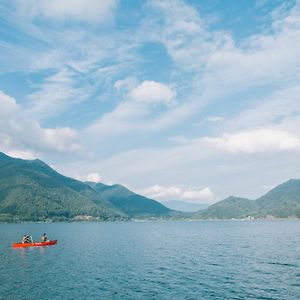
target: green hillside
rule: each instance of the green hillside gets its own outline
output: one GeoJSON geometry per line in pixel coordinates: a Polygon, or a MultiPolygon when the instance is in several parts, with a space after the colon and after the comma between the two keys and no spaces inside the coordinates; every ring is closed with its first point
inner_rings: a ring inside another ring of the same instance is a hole
{"type": "Polygon", "coordinates": [[[30,160],[14,159],[0,152],[0,221],[37,220],[43,220],[47,219],[58,220],[82,219],[89,218],[104,220],[111,220],[135,218],[171,216],[172,211],[158,202],[139,195],[131,191],[120,185],[115,185],[109,186],[99,183],[84,183],[74,179],[61,175],[43,162],[39,160],[30,160]]]}
{"type": "Polygon", "coordinates": [[[66,219],[73,218],[77,216],[86,215],[97,217],[104,220],[125,217],[122,213],[97,193],[89,186],[79,181],[64,176],[58,173],[40,160],[35,160],[31,161],[11,158],[0,152],[0,219],[29,220],[42,220],[47,218],[58,219],[66,219]]]}
{"type": "Polygon", "coordinates": [[[156,201],[142,196],[135,193],[129,190],[121,185],[113,185],[109,186],[101,183],[96,183],[88,182],[88,184],[100,194],[103,198],[107,200],[120,210],[130,217],[141,217],[154,216],[158,217],[161,216],[165,216],[172,213],[172,211],[163,205],[156,201]]]}
{"type": "Polygon", "coordinates": [[[261,197],[255,200],[251,200],[243,198],[234,197],[230,197],[214,204],[205,209],[194,214],[194,218],[207,219],[220,219],[243,218],[250,216],[257,218],[263,218],[267,216],[272,216],[277,218],[300,217],[300,180],[296,179],[292,179],[279,185],[261,197]]]}
{"type": "Polygon", "coordinates": [[[300,180],[293,179],[279,185],[258,199],[252,200],[232,196],[225,199],[193,214],[186,214],[174,211],[154,200],[139,195],[120,185],[106,185],[101,183],[83,182],[61,175],[40,160],[25,160],[12,158],[0,152],[0,221],[41,220],[49,219],[56,220],[72,220],[89,218],[103,220],[117,220],[121,219],[159,217],[174,219],[180,218],[213,219],[236,219],[251,216],[255,218],[262,218],[269,216],[280,218],[295,217],[300,217],[300,180]]]}
{"type": "Polygon", "coordinates": [[[195,214],[202,218],[207,219],[225,219],[240,218],[244,218],[252,214],[256,210],[256,206],[254,201],[244,198],[240,198],[231,196],[223,200],[208,207],[208,208],[195,214]]]}
{"type": "Polygon", "coordinates": [[[291,179],[291,180],[279,185],[270,191],[260,198],[256,200],[259,210],[258,215],[262,216],[265,215],[272,215],[276,217],[285,218],[291,216],[296,216],[300,217],[300,180],[295,179],[291,179]]]}

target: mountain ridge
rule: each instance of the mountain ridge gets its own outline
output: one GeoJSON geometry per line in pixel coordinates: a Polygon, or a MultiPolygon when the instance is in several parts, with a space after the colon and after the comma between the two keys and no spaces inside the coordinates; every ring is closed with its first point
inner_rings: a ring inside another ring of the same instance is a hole
{"type": "Polygon", "coordinates": [[[273,217],[278,218],[300,217],[300,179],[289,179],[289,180],[278,185],[260,197],[254,200],[231,196],[214,204],[203,210],[201,210],[194,214],[194,217],[202,219],[221,219],[244,218],[250,217],[257,218],[273,217]]]}
{"type": "Polygon", "coordinates": [[[171,213],[171,210],[160,203],[152,199],[147,198],[131,191],[125,187],[119,184],[110,185],[105,185],[102,183],[89,183],[94,189],[102,194],[104,198],[108,199],[111,203],[124,212],[130,217],[144,216],[144,217],[152,215],[161,216],[167,215],[171,213]]]}
{"type": "Polygon", "coordinates": [[[240,197],[232,196],[213,204],[206,208],[193,213],[185,213],[168,208],[161,203],[138,194],[119,184],[109,185],[92,182],[84,182],[62,175],[39,159],[29,160],[14,158],[0,152],[0,221],[6,221],[81,220],[89,219],[96,220],[128,220],[137,218],[144,219],[155,218],[178,219],[234,219],[275,217],[276,218],[288,218],[293,217],[300,218],[300,179],[291,179],[278,185],[260,197],[254,200],[240,197]]]}
{"type": "MultiPolygon", "coordinates": [[[[69,177],[64,176],[53,169],[41,160],[26,160],[9,157],[5,154],[0,152],[0,220],[4,221],[33,220],[37,221],[44,220],[63,220],[84,219],[87,217],[100,220],[124,220],[135,216],[134,212],[130,215],[123,211],[121,205],[119,208],[103,194],[98,192],[88,184],[69,177]]],[[[138,215],[143,215],[151,217],[157,217],[155,211],[146,211],[142,214],[142,206],[138,215]]],[[[154,200],[143,197],[145,201],[155,206],[162,206],[154,200]]],[[[127,189],[126,194],[134,193],[127,189]]],[[[166,214],[170,212],[166,207],[166,214]]],[[[120,194],[119,197],[126,197],[120,194]]],[[[136,194],[136,196],[142,197],[136,194]]]]}

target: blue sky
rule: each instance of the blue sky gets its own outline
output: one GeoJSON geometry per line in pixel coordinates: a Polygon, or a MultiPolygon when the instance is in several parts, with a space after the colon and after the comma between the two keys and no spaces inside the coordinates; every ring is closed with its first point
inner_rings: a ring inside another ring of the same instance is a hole
{"type": "Polygon", "coordinates": [[[0,0],[0,150],[12,156],[31,159],[39,157],[62,173],[79,179],[124,184],[133,190],[161,201],[176,200],[197,203],[211,203],[233,194],[253,198],[260,196],[274,186],[290,178],[300,178],[300,126],[300,2],[295,0],[287,1],[265,0],[241,1],[231,0],[191,1],[167,0],[163,1],[71,0],[0,0]]]}

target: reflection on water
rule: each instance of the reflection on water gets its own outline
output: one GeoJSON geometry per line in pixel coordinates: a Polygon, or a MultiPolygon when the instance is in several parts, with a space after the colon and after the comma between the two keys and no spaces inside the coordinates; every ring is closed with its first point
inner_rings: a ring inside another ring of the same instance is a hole
{"type": "Polygon", "coordinates": [[[299,294],[300,278],[300,223],[296,221],[264,222],[254,221],[250,222],[201,222],[127,223],[73,223],[0,225],[0,299],[33,299],[37,298],[54,299],[187,299],[297,299],[299,294]],[[24,232],[45,232],[60,241],[55,246],[12,249],[11,244],[24,232]]]}
{"type": "Polygon", "coordinates": [[[45,253],[45,248],[44,246],[40,246],[38,247],[30,247],[22,248],[18,248],[12,249],[15,251],[20,253],[22,258],[25,259],[27,259],[29,252],[32,252],[34,256],[35,255],[37,254],[44,255],[45,253]]]}

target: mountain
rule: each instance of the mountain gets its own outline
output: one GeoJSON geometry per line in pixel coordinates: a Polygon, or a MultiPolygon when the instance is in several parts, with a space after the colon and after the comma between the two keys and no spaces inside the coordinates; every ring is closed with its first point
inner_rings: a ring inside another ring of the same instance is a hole
{"type": "Polygon", "coordinates": [[[86,182],[105,199],[107,200],[117,208],[124,213],[130,217],[142,217],[153,216],[157,217],[166,216],[172,214],[172,210],[171,210],[160,203],[156,201],[137,194],[133,192],[121,185],[116,184],[114,185],[105,185],[100,183],[86,182]]]}
{"type": "Polygon", "coordinates": [[[58,219],[68,219],[83,215],[97,217],[104,220],[109,219],[123,218],[125,215],[111,204],[89,186],[79,181],[64,176],[58,173],[43,162],[39,160],[30,160],[14,159],[0,152],[0,211],[1,219],[28,220],[43,220],[47,218],[58,219]]]}
{"type": "Polygon", "coordinates": [[[204,219],[225,219],[240,218],[244,218],[252,214],[255,210],[255,202],[248,199],[231,196],[227,198],[210,206],[206,209],[202,210],[194,215],[204,219]]]}
{"type": "Polygon", "coordinates": [[[277,218],[300,217],[300,179],[292,179],[277,186],[261,197],[255,200],[251,200],[243,198],[234,197],[230,197],[214,204],[205,209],[194,214],[194,218],[207,219],[220,219],[243,218],[250,216],[257,218],[264,218],[268,216],[272,216],[277,218]]]}
{"type": "Polygon", "coordinates": [[[187,212],[195,212],[208,207],[210,205],[208,204],[204,204],[190,203],[182,201],[176,200],[171,200],[169,201],[163,202],[163,206],[164,205],[170,209],[178,211],[187,212]]]}
{"type": "Polygon", "coordinates": [[[296,216],[300,217],[300,179],[292,179],[288,181],[277,186],[263,196],[256,200],[259,209],[260,215],[272,215],[276,217],[285,218],[291,216],[296,216]]]}
{"type": "Polygon", "coordinates": [[[256,218],[263,218],[270,216],[279,218],[300,217],[300,179],[292,179],[279,185],[258,199],[254,200],[231,196],[195,213],[183,213],[173,210],[175,204],[169,208],[156,201],[137,194],[120,185],[106,185],[101,183],[83,182],[62,175],[40,160],[27,160],[12,158],[0,152],[0,221],[41,220],[49,219],[54,220],[94,219],[105,220],[115,220],[135,218],[150,218],[154,217],[176,219],[194,218],[199,219],[220,219],[245,218],[249,216],[256,218]]]}
{"type": "Polygon", "coordinates": [[[16,159],[8,156],[0,152],[0,221],[37,220],[43,220],[47,219],[58,220],[89,219],[112,220],[145,217],[159,217],[171,215],[172,211],[156,201],[139,195],[134,193],[120,185],[115,185],[109,186],[99,183],[86,183],[61,175],[41,160],[30,160],[16,159]]]}

